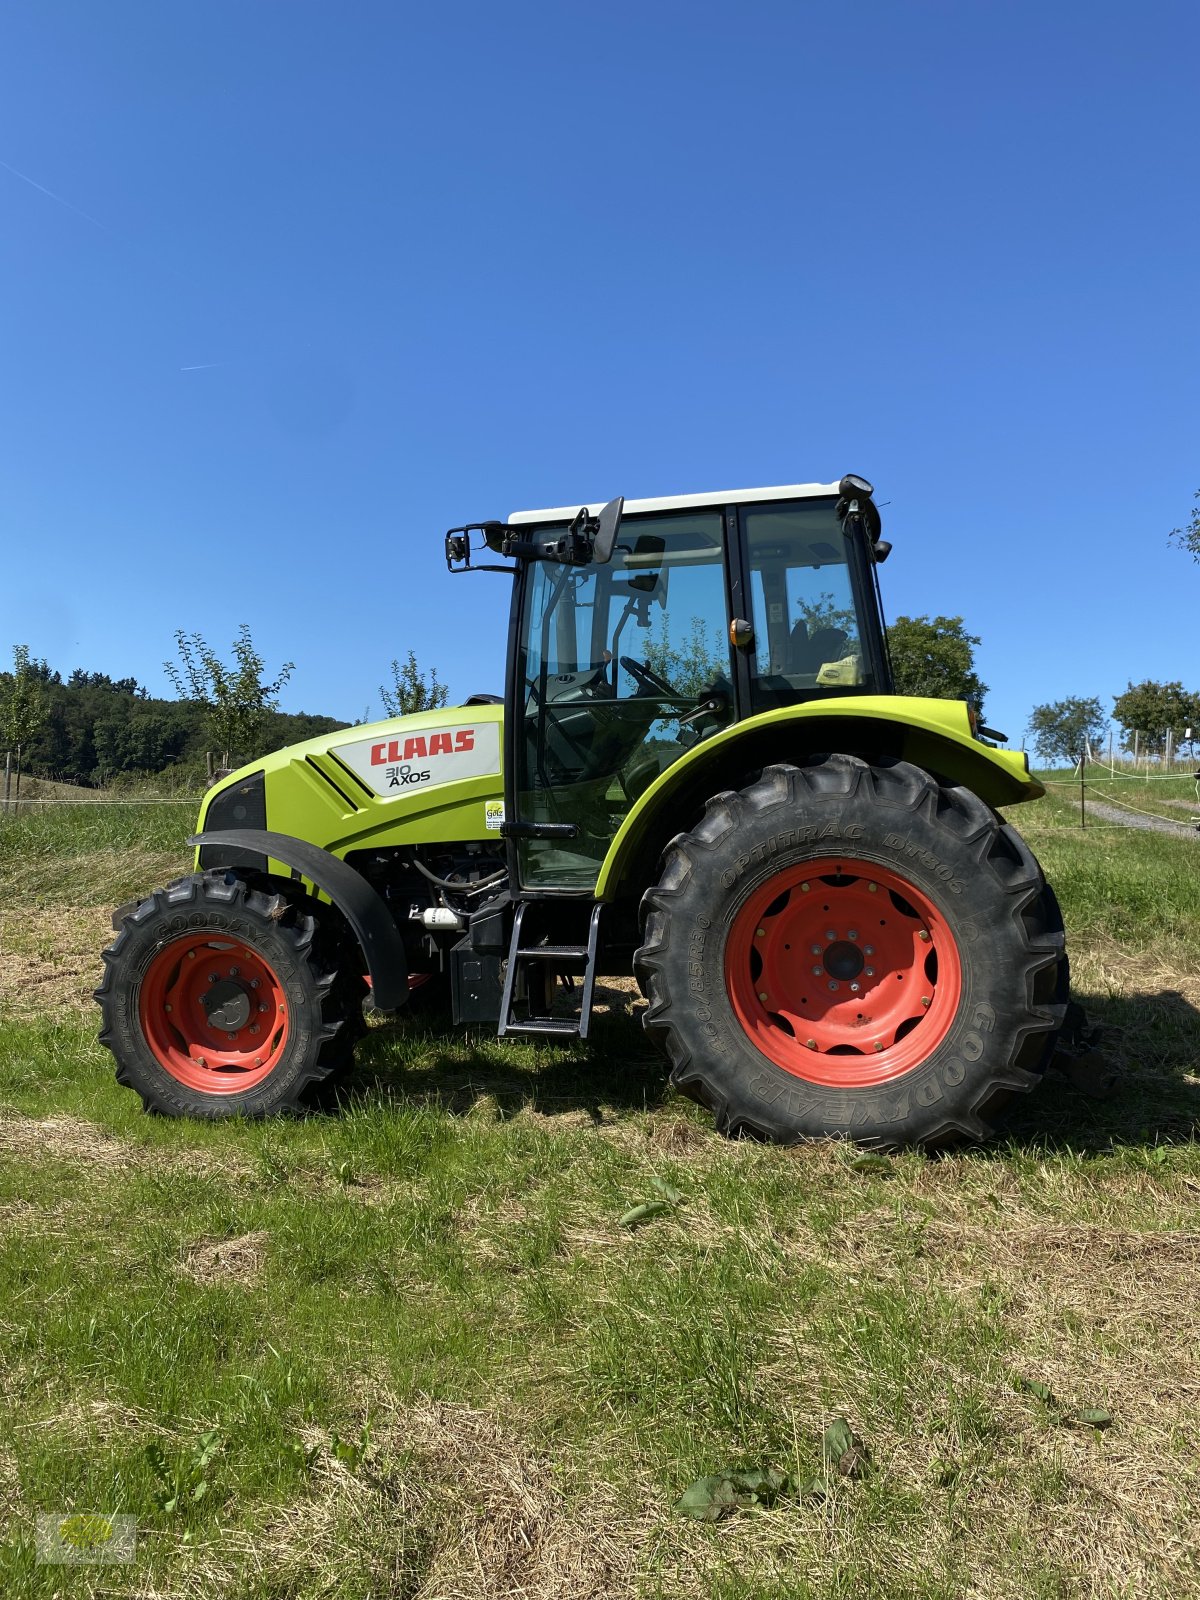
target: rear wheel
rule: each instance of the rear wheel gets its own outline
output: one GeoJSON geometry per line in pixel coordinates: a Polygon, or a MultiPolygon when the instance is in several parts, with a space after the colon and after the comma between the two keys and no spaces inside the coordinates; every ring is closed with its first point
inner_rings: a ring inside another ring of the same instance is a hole
{"type": "Polygon", "coordinates": [[[95,995],[104,1015],[100,1039],[116,1057],[118,1081],[137,1090],[147,1109],[169,1114],[217,1118],[237,1114],[255,1117],[300,1106],[307,1092],[341,1066],[353,1039],[343,1036],[344,986],[334,968],[315,954],[316,919],[281,896],[255,891],[231,874],[183,879],[145,900],[125,920],[115,942],[104,952],[105,976],[95,995]]]}
{"type": "Polygon", "coordinates": [[[714,1110],[719,1129],[785,1142],[825,1134],[849,1136],[876,1146],[938,1145],[987,1136],[1006,1101],[1038,1083],[1063,1016],[1066,966],[1062,925],[1054,897],[1022,839],[970,791],[941,785],[908,763],[834,755],[806,767],[772,766],[755,785],[710,800],[703,822],[669,846],[660,883],[644,897],[644,942],[635,959],[649,1003],[644,1024],[669,1053],[676,1085],[714,1110]]]}

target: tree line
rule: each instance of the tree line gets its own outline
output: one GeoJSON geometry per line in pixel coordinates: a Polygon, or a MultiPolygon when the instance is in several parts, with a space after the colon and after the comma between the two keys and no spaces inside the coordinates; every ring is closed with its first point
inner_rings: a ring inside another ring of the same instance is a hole
{"type": "MultiPolygon", "coordinates": [[[[21,770],[91,787],[125,776],[173,772],[201,783],[214,765],[228,768],[282,747],[353,725],[330,716],[281,712],[278,699],[295,666],[286,662],[271,676],[246,624],[239,627],[228,661],[198,633],[176,632],[176,659],[163,664],[177,698],[155,697],[133,677],[119,678],[78,667],[64,676],[21,644],[13,648],[11,671],[0,671],[0,760],[8,757],[10,791],[19,797],[21,770]]],[[[391,684],[379,690],[389,716],[445,705],[449,692],[435,670],[422,671],[411,651],[405,660],[391,662],[391,684]]]]}

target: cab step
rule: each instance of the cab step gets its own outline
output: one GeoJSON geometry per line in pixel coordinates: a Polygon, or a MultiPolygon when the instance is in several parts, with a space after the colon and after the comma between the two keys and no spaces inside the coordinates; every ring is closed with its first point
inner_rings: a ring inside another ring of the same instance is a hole
{"type": "Polygon", "coordinates": [[[526,917],[533,902],[521,901],[515,911],[498,1031],[499,1037],[550,1037],[587,1039],[589,1031],[595,983],[601,904],[591,905],[586,944],[523,942],[526,917]],[[547,968],[551,979],[561,977],[570,992],[575,993],[574,976],[582,974],[578,1010],[574,1017],[556,1017],[533,1010],[534,996],[546,988],[547,968]],[[518,1015],[518,1007],[524,1006],[525,1015],[518,1015]]]}

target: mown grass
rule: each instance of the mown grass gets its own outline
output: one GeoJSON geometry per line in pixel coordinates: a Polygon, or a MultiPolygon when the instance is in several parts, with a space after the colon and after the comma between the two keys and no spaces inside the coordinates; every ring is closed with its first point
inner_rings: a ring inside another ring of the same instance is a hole
{"type": "MultiPolygon", "coordinates": [[[[1196,847],[1159,835],[1077,836],[1054,801],[1015,813],[1059,886],[1084,1001],[1106,1023],[1121,1082],[1110,1100],[1085,1099],[1055,1074],[990,1148],[857,1169],[852,1149],[829,1143],[784,1150],[718,1140],[697,1108],[674,1098],[618,992],[591,1048],[543,1049],[440,1031],[416,1019],[370,1030],[352,1092],[335,1110],[300,1121],[206,1126],[149,1119],[115,1082],[82,998],[95,975],[59,976],[55,1006],[12,1005],[0,1039],[0,1593],[23,1600],[52,1595],[298,1597],[575,1596],[1152,1596],[1200,1591],[1194,1303],[1200,1244],[1196,999],[1200,998],[1196,847]],[[728,1466],[776,1465],[806,1479],[821,1470],[821,1432],[842,1414],[870,1448],[870,1470],[814,1496],[700,1525],[673,1510],[690,1481],[728,1466]],[[71,1510],[133,1513],[140,1529],[135,1566],[62,1568],[35,1562],[35,1514],[71,1510]],[[659,1193],[656,1180],[683,1198],[640,1229],[619,1226],[626,1209],[659,1193]],[[1104,1432],[1073,1420],[1086,1405],[1112,1412],[1104,1432]]],[[[44,820],[18,845],[0,831],[0,904],[58,922],[104,895],[100,854],[113,854],[112,902],[155,881],[137,876],[175,856],[178,807],[145,825],[44,820]]]]}

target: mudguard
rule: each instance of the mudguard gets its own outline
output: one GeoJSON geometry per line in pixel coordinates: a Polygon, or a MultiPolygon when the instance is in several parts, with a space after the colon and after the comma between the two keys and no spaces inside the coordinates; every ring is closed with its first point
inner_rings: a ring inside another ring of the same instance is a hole
{"type": "Polygon", "coordinates": [[[384,900],[354,868],[320,847],[288,835],[254,828],[205,831],[188,840],[192,846],[225,846],[232,850],[251,851],[285,865],[323,891],[345,916],[362,949],[370,977],[374,1001],[381,1010],[390,1011],[401,1007],[409,998],[407,959],[401,935],[384,900]]]}
{"type": "Polygon", "coordinates": [[[1025,753],[1005,751],[979,742],[974,732],[966,704],[956,701],[889,695],[825,698],[769,711],[737,722],[692,747],[646,788],[626,815],[609,848],[598,877],[595,896],[602,901],[615,899],[631,885],[645,884],[661,846],[706,799],[722,788],[737,787],[744,774],[777,762],[797,761],[820,752],[840,751],[870,759],[886,755],[909,761],[945,783],[963,784],[994,808],[1039,798],[1046,791],[1030,774],[1025,753]]]}

